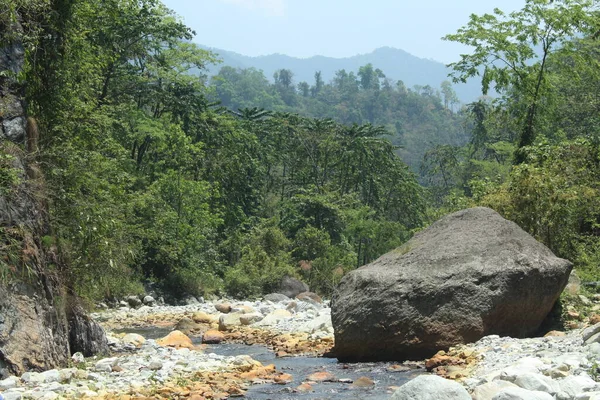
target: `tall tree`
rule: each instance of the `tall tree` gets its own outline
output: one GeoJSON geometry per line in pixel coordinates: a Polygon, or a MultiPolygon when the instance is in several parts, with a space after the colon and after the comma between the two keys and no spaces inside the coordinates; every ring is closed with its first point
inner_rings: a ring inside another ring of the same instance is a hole
{"type": "Polygon", "coordinates": [[[453,70],[453,78],[455,82],[463,82],[474,76],[482,76],[482,93],[487,94],[492,84],[498,92],[508,95],[512,91],[519,95],[518,110],[521,120],[521,131],[515,161],[520,164],[525,158],[522,148],[533,144],[536,134],[536,119],[541,101],[548,92],[549,83],[547,77],[549,56],[574,37],[594,35],[598,31],[599,21],[596,14],[597,9],[596,2],[591,0],[527,0],[523,9],[507,14],[498,9],[494,10],[493,14],[471,15],[469,23],[454,34],[446,35],[444,39],[458,42],[475,48],[471,54],[462,55],[460,61],[450,64],[453,70]]]}

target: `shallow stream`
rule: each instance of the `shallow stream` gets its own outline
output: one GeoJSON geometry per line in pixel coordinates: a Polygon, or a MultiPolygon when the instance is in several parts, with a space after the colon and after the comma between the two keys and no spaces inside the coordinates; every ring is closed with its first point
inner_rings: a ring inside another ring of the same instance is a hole
{"type": "MultiPolygon", "coordinates": [[[[287,357],[279,358],[265,346],[236,344],[208,345],[206,352],[227,356],[248,355],[265,365],[274,364],[278,371],[292,374],[293,382],[286,385],[272,384],[253,385],[248,390],[245,398],[250,400],[285,399],[361,399],[378,400],[389,399],[391,393],[389,386],[399,386],[421,373],[421,369],[405,369],[393,370],[393,363],[378,362],[374,363],[356,363],[348,364],[338,363],[337,359],[317,357],[287,357]],[[327,382],[311,384],[313,391],[307,393],[293,392],[294,388],[305,382],[310,374],[324,371],[331,373],[338,379],[347,379],[353,381],[361,377],[367,377],[373,380],[376,385],[366,388],[353,387],[350,383],[334,382],[327,382]]],[[[134,328],[120,331],[130,333],[137,333],[149,339],[155,339],[165,336],[171,330],[162,328],[134,328]]],[[[196,343],[200,343],[200,338],[191,338],[196,343]]]]}

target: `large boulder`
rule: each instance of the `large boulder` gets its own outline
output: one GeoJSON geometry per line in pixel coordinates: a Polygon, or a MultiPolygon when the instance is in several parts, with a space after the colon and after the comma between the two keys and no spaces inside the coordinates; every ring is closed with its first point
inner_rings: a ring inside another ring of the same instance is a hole
{"type": "Polygon", "coordinates": [[[298,294],[309,291],[308,285],[295,278],[288,276],[284,276],[280,283],[279,288],[276,292],[284,295],[290,298],[295,298],[298,294]]]}
{"type": "Polygon", "coordinates": [[[403,246],[348,274],[343,278],[332,298],[332,320],[335,331],[335,346],[332,353],[342,361],[420,359],[432,356],[438,351],[462,343],[473,342],[486,335],[494,334],[516,337],[526,337],[534,334],[551,309],[567,282],[572,266],[569,261],[558,258],[548,249],[512,222],[506,220],[491,209],[479,207],[456,212],[443,218],[415,236],[403,246]]]}

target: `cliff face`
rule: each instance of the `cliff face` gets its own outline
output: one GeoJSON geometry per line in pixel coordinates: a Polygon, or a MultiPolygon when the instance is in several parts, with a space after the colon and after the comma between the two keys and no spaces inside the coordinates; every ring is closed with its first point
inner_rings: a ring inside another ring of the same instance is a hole
{"type": "Polygon", "coordinates": [[[101,328],[86,316],[73,297],[69,296],[56,271],[50,271],[49,264],[58,265],[55,249],[44,249],[41,238],[48,234],[47,207],[44,198],[43,179],[35,162],[36,154],[29,153],[24,149],[27,133],[27,119],[24,100],[24,87],[16,77],[23,71],[25,53],[21,42],[17,39],[10,39],[21,30],[20,24],[16,23],[6,29],[0,27],[0,69],[0,166],[5,172],[0,171],[0,276],[0,378],[13,374],[20,374],[28,370],[41,370],[53,368],[65,363],[72,352],[83,351],[86,355],[107,350],[106,338],[101,328]]]}

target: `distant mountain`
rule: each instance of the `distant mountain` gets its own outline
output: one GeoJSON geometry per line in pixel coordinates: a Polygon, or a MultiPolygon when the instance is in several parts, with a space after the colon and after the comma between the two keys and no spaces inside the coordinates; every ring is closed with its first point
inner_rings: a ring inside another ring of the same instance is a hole
{"type": "MultiPolygon", "coordinates": [[[[209,75],[215,75],[223,65],[239,68],[248,68],[252,67],[263,71],[268,80],[272,78],[275,71],[283,68],[291,70],[294,74],[294,81],[298,83],[304,81],[313,84],[315,71],[321,71],[323,80],[327,82],[333,78],[336,71],[344,69],[348,72],[352,71],[357,72],[360,67],[370,63],[376,68],[380,69],[390,78],[397,81],[401,79],[408,88],[412,88],[416,85],[424,86],[428,85],[436,89],[440,89],[440,84],[445,80],[449,80],[448,75],[449,69],[442,63],[433,60],[416,57],[402,50],[389,47],[379,48],[370,53],[346,58],[336,58],[317,56],[302,59],[280,54],[252,57],[225,50],[200,46],[216,53],[223,63],[209,68],[209,75]]],[[[476,100],[481,94],[480,84],[475,79],[465,84],[454,85],[455,90],[461,102],[466,103],[476,100]]]]}

